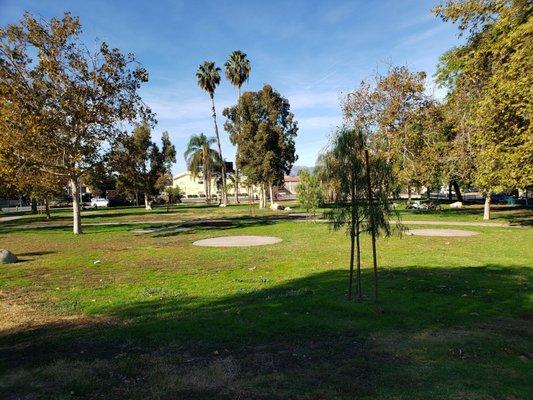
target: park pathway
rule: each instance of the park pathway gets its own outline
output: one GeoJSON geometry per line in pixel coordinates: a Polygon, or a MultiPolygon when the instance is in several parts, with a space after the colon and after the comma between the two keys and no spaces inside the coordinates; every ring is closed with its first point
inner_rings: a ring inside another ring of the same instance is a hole
{"type": "MultiPolygon", "coordinates": [[[[83,222],[82,226],[115,226],[138,225],[150,225],[154,226],[169,225],[185,225],[183,226],[218,224],[226,222],[230,224],[232,220],[216,219],[201,219],[199,220],[154,220],[150,221],[142,220],[139,221],[133,220],[102,222],[83,222]]],[[[526,226],[520,225],[513,225],[507,222],[487,222],[465,221],[441,220],[403,220],[401,224],[408,225],[450,226],[484,227],[497,228],[523,228],[526,226]]],[[[70,227],[73,222],[66,220],[61,222],[47,221],[41,221],[30,223],[20,224],[15,224],[1,227],[4,229],[30,229],[61,228],[70,227]]],[[[292,214],[263,218],[265,219],[275,221],[291,220],[300,221],[306,221],[305,214],[294,213],[292,214]]],[[[11,221],[19,218],[13,217],[4,217],[0,219],[0,223],[6,221],[11,221]]],[[[327,219],[315,219],[309,221],[327,223],[327,219]]],[[[242,217],[243,220],[256,218],[250,218],[242,217]]]]}

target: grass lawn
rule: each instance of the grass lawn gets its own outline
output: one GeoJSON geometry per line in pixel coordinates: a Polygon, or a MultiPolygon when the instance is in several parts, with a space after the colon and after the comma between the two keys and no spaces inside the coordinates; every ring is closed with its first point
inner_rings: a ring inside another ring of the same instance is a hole
{"type": "MultiPolygon", "coordinates": [[[[184,204],[167,213],[163,208],[148,212],[136,209],[86,211],[84,222],[121,222],[130,224],[86,226],[84,236],[72,236],[69,226],[38,229],[44,218],[27,216],[19,220],[0,223],[0,246],[18,253],[21,263],[0,266],[0,399],[148,399],[533,399],[532,299],[530,286],[533,275],[533,229],[529,227],[453,227],[481,232],[476,236],[459,238],[406,236],[379,239],[381,302],[376,305],[367,297],[363,303],[346,302],[349,244],[345,232],[329,232],[327,224],[269,218],[280,214],[265,210],[250,219],[246,206],[219,208],[184,204]],[[272,246],[244,248],[200,248],[191,242],[216,235],[276,235],[284,240],[272,246]],[[184,232],[133,233],[143,220],[188,223],[192,230],[184,232]],[[204,219],[227,219],[228,224],[199,224],[204,219]]],[[[480,208],[427,214],[403,212],[404,220],[479,221],[480,208]]],[[[494,213],[498,220],[527,225],[532,211],[502,208],[494,213]]],[[[369,297],[372,290],[370,247],[366,235],[363,239],[363,289],[369,297]]],[[[51,223],[68,222],[69,212],[58,212],[51,223]]]]}

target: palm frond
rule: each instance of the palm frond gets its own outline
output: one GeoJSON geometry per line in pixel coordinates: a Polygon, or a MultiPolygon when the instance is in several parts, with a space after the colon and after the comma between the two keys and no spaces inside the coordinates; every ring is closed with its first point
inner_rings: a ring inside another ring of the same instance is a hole
{"type": "Polygon", "coordinates": [[[247,55],[239,50],[235,50],[237,51],[232,52],[229,57],[225,64],[225,74],[229,82],[234,86],[240,88],[244,82],[248,80],[251,70],[251,65],[247,55]]]}
{"type": "Polygon", "coordinates": [[[200,65],[196,73],[197,81],[199,86],[211,96],[213,96],[216,88],[220,82],[220,68],[216,67],[215,63],[210,61],[206,61],[200,65]]]}

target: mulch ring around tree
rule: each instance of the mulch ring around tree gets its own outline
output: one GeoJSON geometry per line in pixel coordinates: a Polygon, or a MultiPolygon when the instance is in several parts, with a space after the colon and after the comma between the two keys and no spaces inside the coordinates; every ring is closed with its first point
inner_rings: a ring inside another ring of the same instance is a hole
{"type": "Polygon", "coordinates": [[[411,229],[407,231],[406,230],[405,235],[410,236],[431,236],[452,237],[465,237],[477,235],[481,232],[453,229],[411,229]]]}
{"type": "Polygon", "coordinates": [[[282,241],[282,239],[277,237],[267,236],[220,236],[222,237],[217,237],[199,240],[194,242],[193,245],[197,246],[208,247],[245,247],[254,246],[269,245],[278,243],[282,241]]]}

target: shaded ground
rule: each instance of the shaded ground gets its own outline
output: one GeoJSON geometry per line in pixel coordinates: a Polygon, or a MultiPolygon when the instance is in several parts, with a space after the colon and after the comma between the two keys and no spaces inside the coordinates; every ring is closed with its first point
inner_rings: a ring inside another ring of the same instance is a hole
{"type": "Polygon", "coordinates": [[[454,237],[464,237],[473,236],[479,234],[479,232],[470,231],[464,230],[442,229],[411,229],[407,231],[406,230],[405,234],[411,236],[431,236],[454,237]]]}

